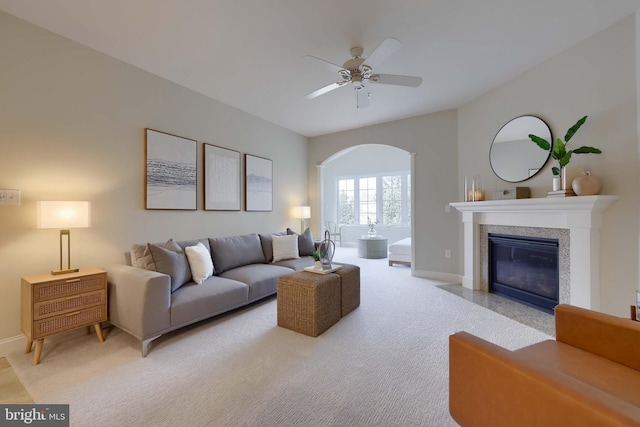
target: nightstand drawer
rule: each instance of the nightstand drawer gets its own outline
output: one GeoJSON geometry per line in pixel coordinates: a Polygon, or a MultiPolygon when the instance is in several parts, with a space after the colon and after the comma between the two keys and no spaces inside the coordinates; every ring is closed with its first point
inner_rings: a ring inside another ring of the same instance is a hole
{"type": "Polygon", "coordinates": [[[98,305],[104,305],[106,301],[106,290],[97,290],[99,291],[90,292],[47,301],[39,302],[34,304],[34,310],[33,319],[38,320],[43,318],[67,313],[98,305]]]}
{"type": "Polygon", "coordinates": [[[57,333],[73,329],[80,327],[98,323],[107,320],[106,305],[101,305],[81,310],[73,311],[66,314],[53,317],[49,317],[41,320],[34,320],[34,340],[48,336],[57,333]]]}
{"type": "Polygon", "coordinates": [[[105,276],[101,274],[98,274],[89,276],[57,280],[33,285],[33,302],[36,303],[40,301],[60,298],[90,291],[106,289],[106,285],[105,276]]]}

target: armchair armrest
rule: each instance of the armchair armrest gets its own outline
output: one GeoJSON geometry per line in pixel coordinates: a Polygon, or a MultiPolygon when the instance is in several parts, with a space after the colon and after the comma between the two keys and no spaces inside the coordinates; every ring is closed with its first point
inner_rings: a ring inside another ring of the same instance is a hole
{"type": "Polygon", "coordinates": [[[546,426],[638,426],[638,408],[596,388],[588,386],[573,378],[558,372],[552,372],[521,357],[517,354],[465,332],[459,332],[449,337],[449,410],[453,418],[463,427],[482,427],[519,426],[523,427],[546,426]]]}
{"type": "Polygon", "coordinates": [[[595,354],[640,372],[640,322],[635,321],[564,304],[556,306],[555,310],[556,326],[556,340],[591,353],[595,354]]]}
{"type": "Polygon", "coordinates": [[[114,265],[106,268],[109,287],[109,320],[115,325],[125,330],[141,340],[146,340],[157,336],[163,331],[170,327],[171,284],[170,276],[156,272],[125,265],[114,265]]]}

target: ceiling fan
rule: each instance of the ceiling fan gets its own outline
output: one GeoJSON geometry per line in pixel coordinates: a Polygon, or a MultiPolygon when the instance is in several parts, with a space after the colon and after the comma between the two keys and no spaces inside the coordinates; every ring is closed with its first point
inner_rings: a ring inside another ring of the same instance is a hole
{"type": "Polygon", "coordinates": [[[305,99],[312,99],[338,88],[345,86],[350,82],[356,95],[356,108],[364,108],[370,105],[370,94],[365,86],[369,83],[383,84],[412,87],[418,87],[422,82],[422,77],[373,73],[373,69],[382,63],[402,45],[398,39],[387,38],[366,58],[362,57],[363,53],[363,47],[353,47],[350,51],[352,58],[348,60],[341,66],[332,63],[312,56],[308,57],[321,61],[329,66],[340,75],[341,80],[321,88],[306,95],[305,99]]]}

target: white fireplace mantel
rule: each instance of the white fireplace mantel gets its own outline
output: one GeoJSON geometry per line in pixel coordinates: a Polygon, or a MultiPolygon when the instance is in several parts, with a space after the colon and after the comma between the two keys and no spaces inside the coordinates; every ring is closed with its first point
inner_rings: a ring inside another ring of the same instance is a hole
{"type": "Polygon", "coordinates": [[[595,310],[599,309],[600,298],[599,273],[599,263],[600,231],[603,211],[619,197],[604,195],[600,196],[579,196],[559,198],[541,198],[449,203],[461,213],[464,227],[464,273],[462,284],[469,289],[480,289],[480,224],[568,229],[570,238],[570,304],[595,310]]]}

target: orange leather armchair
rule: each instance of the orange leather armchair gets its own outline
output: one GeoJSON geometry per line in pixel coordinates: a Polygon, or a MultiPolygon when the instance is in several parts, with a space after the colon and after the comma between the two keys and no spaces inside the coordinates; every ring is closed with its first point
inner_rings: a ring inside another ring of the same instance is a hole
{"type": "Polygon", "coordinates": [[[640,426],[640,322],[616,317],[568,305],[558,305],[555,310],[556,324],[556,340],[548,340],[514,351],[510,351],[465,332],[459,332],[450,336],[450,363],[449,408],[453,419],[464,427],[487,426],[495,427],[504,426],[640,426]]]}

